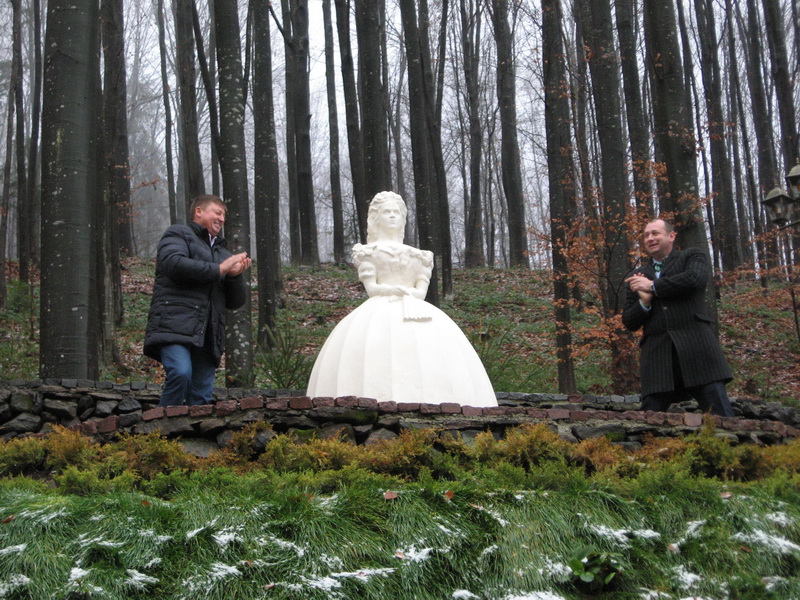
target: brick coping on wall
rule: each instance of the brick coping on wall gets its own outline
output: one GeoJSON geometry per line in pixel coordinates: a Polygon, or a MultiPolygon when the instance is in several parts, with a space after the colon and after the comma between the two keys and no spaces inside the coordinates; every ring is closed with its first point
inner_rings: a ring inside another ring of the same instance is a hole
{"type": "Polygon", "coordinates": [[[57,423],[104,441],[123,433],[158,433],[193,443],[198,454],[207,454],[212,448],[226,446],[233,432],[255,422],[268,421],[276,432],[313,431],[321,436],[338,435],[355,443],[367,443],[396,436],[404,429],[432,428],[461,435],[467,442],[483,430],[502,438],[506,429],[526,423],[546,423],[563,438],[574,442],[603,435],[629,448],[639,447],[646,434],[660,437],[679,436],[698,431],[707,417],[713,419],[715,434],[736,443],[778,444],[800,437],[800,414],[793,408],[774,403],[733,399],[736,417],[702,416],[693,402],[677,405],[668,413],[639,410],[639,395],[615,396],[497,393],[499,406],[482,408],[454,403],[437,404],[384,402],[362,397],[307,397],[301,391],[275,390],[214,389],[215,402],[201,406],[157,407],[161,386],[140,382],[122,384],[71,379],[35,381],[0,381],[0,439],[49,432],[57,423]]]}

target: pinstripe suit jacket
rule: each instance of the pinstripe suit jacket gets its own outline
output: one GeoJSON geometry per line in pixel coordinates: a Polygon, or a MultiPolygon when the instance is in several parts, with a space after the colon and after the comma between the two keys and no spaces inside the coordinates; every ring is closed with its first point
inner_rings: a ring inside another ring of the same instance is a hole
{"type": "Polygon", "coordinates": [[[649,311],[642,307],[637,293],[628,290],[623,316],[623,324],[633,332],[643,327],[643,335],[640,341],[641,357],[640,361],[642,396],[675,390],[672,346],[676,348],[681,374],[686,388],[718,381],[729,381],[733,375],[724,357],[711,320],[706,314],[704,292],[710,276],[710,268],[707,256],[697,248],[689,248],[683,251],[673,251],[663,262],[660,279],[656,279],[652,260],[636,270],[655,282],[655,294],[649,311]]]}

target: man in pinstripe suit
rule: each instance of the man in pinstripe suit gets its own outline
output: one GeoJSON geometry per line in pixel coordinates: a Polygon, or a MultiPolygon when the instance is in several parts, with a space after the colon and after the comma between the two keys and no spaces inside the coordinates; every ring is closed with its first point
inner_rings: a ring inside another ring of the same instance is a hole
{"type": "Polygon", "coordinates": [[[673,248],[677,233],[671,224],[660,218],[647,224],[644,231],[644,246],[652,260],[636,269],[626,281],[629,288],[622,317],[624,325],[633,332],[643,327],[644,332],[640,342],[641,361],[642,410],[666,411],[672,403],[695,398],[702,411],[724,416],[734,416],[724,385],[733,378],[710,320],[705,314],[705,289],[710,276],[709,258],[696,247],[678,251],[673,248]]]}

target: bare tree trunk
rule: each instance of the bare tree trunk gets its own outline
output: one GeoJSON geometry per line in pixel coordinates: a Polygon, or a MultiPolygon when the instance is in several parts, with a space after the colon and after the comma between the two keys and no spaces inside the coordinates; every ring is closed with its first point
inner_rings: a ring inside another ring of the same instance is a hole
{"type": "Polygon", "coordinates": [[[483,134],[480,121],[479,55],[482,13],[479,7],[471,0],[460,0],[462,47],[467,104],[469,140],[469,185],[465,207],[465,266],[469,268],[486,266],[484,243],[481,197],[481,169],[483,145],[483,134]]]}
{"type": "Polygon", "coordinates": [[[799,161],[800,157],[798,150],[798,142],[797,121],[795,115],[796,108],[793,98],[793,87],[788,64],[788,58],[785,39],[783,15],[779,0],[762,0],[764,12],[764,22],[769,46],[773,80],[775,85],[776,97],[780,116],[779,120],[785,167],[787,171],[799,161]]]}
{"type": "MultiPolygon", "coordinates": [[[[438,190],[434,169],[434,162],[426,115],[433,113],[428,103],[431,97],[425,94],[425,78],[422,51],[415,4],[412,0],[401,0],[400,5],[408,66],[410,127],[417,213],[417,223],[421,248],[433,251],[438,261],[441,247],[441,238],[437,235],[441,230],[440,215],[436,198],[438,190]]],[[[435,268],[428,291],[427,300],[437,306],[439,302],[439,293],[436,277],[438,269],[435,268]]]]}
{"type": "Polygon", "coordinates": [[[202,33],[196,3],[192,0],[192,15],[194,35],[196,46],[198,61],[201,71],[201,78],[204,85],[208,107],[210,132],[212,140],[211,164],[212,178],[212,194],[219,196],[219,186],[218,181],[220,140],[218,110],[214,82],[213,60],[210,65],[204,50],[202,33]]]}
{"type": "Polygon", "coordinates": [[[258,344],[263,350],[272,347],[274,340],[272,334],[275,330],[277,309],[279,305],[282,286],[280,251],[280,178],[274,114],[271,41],[268,0],[253,0],[254,38],[253,116],[254,120],[254,190],[256,229],[260,234],[256,236],[258,280],[258,344]]]}
{"type": "MultiPolygon", "coordinates": [[[[243,83],[239,25],[236,0],[215,0],[214,5],[216,18],[217,50],[220,98],[220,111],[221,159],[224,196],[228,206],[225,233],[231,252],[251,251],[246,156],[245,149],[243,83]]],[[[243,275],[247,282],[246,288],[247,294],[244,306],[236,311],[229,311],[226,332],[226,383],[231,387],[250,387],[253,382],[253,361],[250,280],[250,274],[247,270],[243,275]]]]}
{"type": "MultiPolygon", "coordinates": [[[[5,267],[7,256],[8,230],[11,180],[11,172],[13,153],[13,139],[15,106],[14,101],[14,90],[16,83],[15,76],[16,70],[13,64],[7,99],[6,138],[5,151],[5,157],[3,169],[3,185],[0,200],[0,309],[5,309],[7,305],[7,284],[5,267]]],[[[17,58],[12,57],[12,61],[17,58]]]]}
{"type": "Polygon", "coordinates": [[[346,0],[334,0],[341,62],[349,159],[350,163],[352,185],[360,238],[362,243],[366,241],[367,213],[370,200],[365,189],[364,172],[363,144],[361,131],[353,56],[350,41],[350,2],[346,0]]]}
{"type": "MultiPolygon", "coordinates": [[[[30,101],[31,105],[31,130],[29,135],[27,188],[28,192],[27,204],[32,210],[31,220],[32,252],[31,260],[38,266],[39,262],[40,238],[37,225],[41,215],[41,210],[39,190],[37,184],[40,124],[42,85],[42,29],[40,0],[32,0],[34,37],[33,86],[33,93],[30,101]]],[[[131,240],[129,234],[127,241],[131,240]]]]}
{"type": "Polygon", "coordinates": [[[42,173],[42,240],[40,370],[42,378],[70,378],[95,379],[98,372],[98,358],[96,354],[96,285],[95,275],[96,237],[93,232],[96,227],[98,149],[100,108],[96,103],[99,99],[99,3],[94,0],[70,1],[52,0],[48,3],[45,68],[43,84],[42,173]]]}
{"type": "Polygon", "coordinates": [[[170,98],[170,86],[167,73],[166,46],[164,16],[164,5],[163,0],[157,0],[157,21],[159,33],[159,41],[161,74],[162,92],[165,114],[165,126],[164,130],[165,138],[168,201],[170,209],[170,217],[173,224],[186,222],[186,208],[182,202],[179,208],[175,195],[174,172],[172,150],[172,114],[170,98]]]}
{"type": "Polygon", "coordinates": [[[608,0],[583,0],[581,12],[585,23],[586,57],[592,77],[592,88],[601,154],[601,199],[602,214],[600,226],[603,233],[603,269],[600,280],[604,316],[611,324],[612,381],[616,393],[626,393],[635,382],[635,347],[632,336],[615,317],[621,312],[626,292],[625,278],[629,270],[628,256],[629,246],[626,230],[626,208],[629,196],[625,165],[625,139],[622,126],[619,62],[613,38],[611,5],[608,0]]]}
{"type": "Polygon", "coordinates": [[[557,354],[558,384],[560,393],[574,393],[576,389],[574,365],[572,354],[569,269],[566,251],[567,247],[568,207],[575,192],[575,176],[571,153],[571,139],[569,121],[569,104],[564,90],[569,89],[566,72],[565,57],[561,28],[562,16],[560,0],[542,0],[542,37],[543,79],[545,99],[545,120],[551,221],[551,245],[554,279],[554,304],[557,354]]]}
{"type": "MultiPolygon", "coordinates": [[[[644,21],[648,71],[652,87],[654,131],[664,158],[668,183],[669,197],[662,198],[662,210],[672,221],[679,233],[678,243],[683,247],[697,247],[709,256],[709,250],[703,220],[702,210],[698,195],[695,159],[696,148],[691,116],[687,105],[675,13],[671,0],[645,0],[644,21]]],[[[708,286],[706,302],[710,318],[716,323],[716,312],[715,292],[713,286],[708,286]]]]}
{"type": "Polygon", "coordinates": [[[333,247],[334,263],[339,264],[345,264],[347,257],[345,251],[343,213],[340,174],[340,164],[338,111],[336,99],[336,90],[334,60],[334,44],[330,0],[323,0],[323,18],[324,24],[326,79],[328,110],[328,119],[330,136],[329,151],[331,194],[333,229],[333,247]]]}
{"type": "Polygon", "coordinates": [[[121,231],[130,231],[130,178],[127,119],[127,89],[125,56],[123,8],[122,0],[101,0],[103,55],[104,59],[103,114],[105,148],[106,196],[103,206],[107,216],[107,248],[109,253],[103,262],[108,269],[107,311],[106,346],[111,354],[106,360],[119,358],[116,348],[116,327],[122,323],[124,314],[121,277],[121,240],[130,236],[122,235],[121,231]]]}
{"type": "Polygon", "coordinates": [[[371,198],[377,193],[387,189],[386,166],[389,161],[387,146],[387,125],[385,93],[382,73],[381,30],[384,18],[382,12],[383,4],[374,0],[355,0],[356,24],[359,52],[358,54],[361,108],[361,128],[363,144],[365,191],[367,197],[371,198]]]}
{"type": "Polygon", "coordinates": [[[12,65],[16,70],[13,77],[16,82],[14,86],[14,92],[16,133],[15,137],[16,157],[18,220],[18,251],[20,279],[27,282],[31,280],[30,269],[30,264],[35,252],[33,248],[33,239],[32,230],[33,212],[28,202],[28,194],[25,149],[25,118],[23,97],[24,93],[23,87],[21,39],[22,35],[21,26],[21,0],[12,0],[13,19],[12,30],[12,52],[16,58],[12,60],[12,65]]]}
{"type": "Polygon", "coordinates": [[[286,151],[288,194],[289,200],[289,224],[290,256],[292,264],[299,265],[302,261],[302,250],[298,182],[297,148],[295,119],[297,114],[294,108],[295,100],[293,96],[296,87],[295,80],[296,61],[291,47],[293,36],[293,20],[291,14],[292,9],[291,0],[281,0],[283,28],[281,32],[284,36],[286,107],[286,151]]]}
{"type": "Polygon", "coordinates": [[[741,252],[737,245],[737,224],[731,167],[726,148],[727,132],[727,123],[722,106],[722,79],[718,56],[719,49],[712,4],[709,0],[695,0],[695,12],[697,20],[701,54],[701,68],[704,86],[712,164],[713,202],[715,229],[714,241],[716,251],[720,254],[723,272],[731,272],[742,264],[741,252]]]}
{"type": "Polygon", "coordinates": [[[508,24],[509,0],[495,0],[492,4],[492,17],[497,48],[497,90],[501,128],[502,183],[508,209],[509,251],[509,266],[527,268],[529,264],[525,212],[525,200],[522,186],[521,163],[517,134],[516,87],[513,49],[513,34],[508,24]]]}
{"type": "Polygon", "coordinates": [[[174,0],[177,76],[179,104],[179,121],[181,129],[181,147],[179,153],[183,167],[185,193],[187,202],[205,193],[205,186],[198,131],[197,98],[196,84],[197,80],[195,46],[192,9],[192,0],[174,0]]]}
{"type": "Polygon", "coordinates": [[[635,19],[633,10],[637,3],[617,1],[615,5],[617,30],[620,47],[620,61],[625,101],[625,108],[630,142],[635,199],[637,207],[648,215],[652,215],[654,211],[654,203],[651,176],[650,132],[644,110],[640,86],[636,39],[634,28],[635,19]]]}
{"type": "Polygon", "coordinates": [[[292,28],[292,41],[290,45],[294,63],[293,72],[294,91],[291,95],[294,114],[294,135],[296,155],[296,166],[301,255],[300,263],[309,266],[319,266],[319,258],[313,184],[310,131],[311,121],[309,71],[309,39],[308,0],[291,0],[292,28]]]}

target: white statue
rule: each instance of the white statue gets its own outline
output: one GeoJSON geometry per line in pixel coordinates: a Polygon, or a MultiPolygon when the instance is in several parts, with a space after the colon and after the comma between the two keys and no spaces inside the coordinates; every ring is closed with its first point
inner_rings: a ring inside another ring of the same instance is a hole
{"type": "Polygon", "coordinates": [[[307,391],[308,396],[357,396],[397,402],[438,404],[449,402],[478,407],[497,406],[497,401],[491,384],[479,357],[459,327],[443,312],[424,300],[429,285],[433,262],[433,253],[403,244],[407,210],[403,198],[392,192],[381,192],[374,197],[369,208],[367,245],[357,244],[352,249],[353,260],[369,298],[343,319],[333,330],[322,347],[312,371],[307,391]]]}

